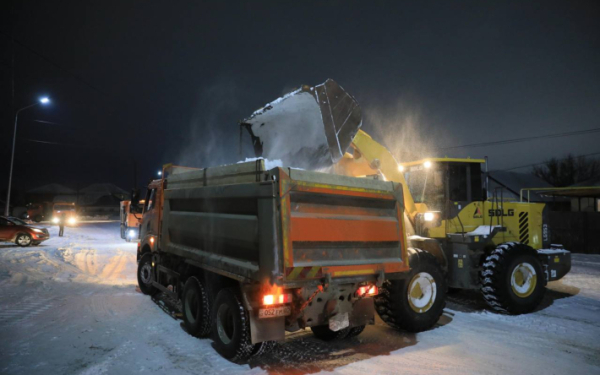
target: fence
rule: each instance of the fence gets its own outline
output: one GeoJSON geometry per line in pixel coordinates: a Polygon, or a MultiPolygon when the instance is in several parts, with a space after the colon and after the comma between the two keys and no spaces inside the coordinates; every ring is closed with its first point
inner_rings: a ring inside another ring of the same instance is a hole
{"type": "Polygon", "coordinates": [[[561,244],[567,249],[575,253],[600,254],[600,213],[596,212],[549,212],[549,224],[552,243],[561,244]]]}

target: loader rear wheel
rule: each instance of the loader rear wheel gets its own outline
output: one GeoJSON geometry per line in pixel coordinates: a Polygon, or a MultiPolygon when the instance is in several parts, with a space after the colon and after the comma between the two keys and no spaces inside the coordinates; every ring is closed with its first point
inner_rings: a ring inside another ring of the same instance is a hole
{"type": "Polygon", "coordinates": [[[347,327],[336,331],[331,330],[328,325],[322,325],[318,326],[311,327],[313,334],[318,338],[324,341],[342,340],[342,339],[346,338],[352,328],[347,327]]]}
{"type": "Polygon", "coordinates": [[[409,249],[410,256],[409,261],[411,268],[407,278],[399,280],[386,280],[380,289],[380,294],[375,297],[375,305],[378,313],[382,320],[392,327],[411,332],[420,332],[431,328],[439,319],[445,306],[446,282],[441,268],[434,255],[419,249],[409,249]]]}
{"type": "Polygon", "coordinates": [[[190,277],[186,282],[184,287],[182,299],[183,305],[183,316],[184,324],[188,333],[196,337],[205,337],[210,334],[210,313],[208,296],[205,288],[201,282],[195,277],[190,277]]]}
{"type": "Polygon", "coordinates": [[[152,253],[145,253],[140,259],[138,266],[137,277],[138,281],[138,285],[140,289],[144,294],[152,296],[158,293],[159,290],[152,285],[152,253]]]}
{"type": "Polygon", "coordinates": [[[212,308],[211,319],[215,326],[212,330],[212,335],[216,351],[225,358],[236,363],[244,362],[251,357],[256,348],[252,345],[251,340],[248,314],[241,302],[240,298],[234,289],[227,288],[221,290],[218,294],[212,308]]]}
{"type": "Polygon", "coordinates": [[[481,290],[485,300],[494,311],[507,314],[521,314],[533,311],[539,304],[544,297],[546,281],[541,262],[538,260],[536,250],[524,244],[513,242],[500,245],[486,257],[480,277],[481,290]]]}

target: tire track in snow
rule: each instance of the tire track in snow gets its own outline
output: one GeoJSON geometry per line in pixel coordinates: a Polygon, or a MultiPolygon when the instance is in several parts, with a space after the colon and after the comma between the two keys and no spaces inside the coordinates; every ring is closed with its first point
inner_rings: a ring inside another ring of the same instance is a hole
{"type": "Polygon", "coordinates": [[[99,276],[103,279],[111,280],[115,278],[116,275],[121,274],[126,264],[125,252],[118,250],[118,255],[114,256],[109,259],[108,265],[105,266],[99,276]]]}
{"type": "Polygon", "coordinates": [[[53,306],[53,299],[33,299],[36,297],[30,297],[23,300],[10,307],[0,307],[0,327],[7,327],[27,320],[37,316],[52,308],[53,306]]]}

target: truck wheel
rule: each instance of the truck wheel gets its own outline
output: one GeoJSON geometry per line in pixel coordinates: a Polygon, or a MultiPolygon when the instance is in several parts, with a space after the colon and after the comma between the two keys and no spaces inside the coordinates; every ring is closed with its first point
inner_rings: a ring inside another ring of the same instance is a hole
{"type": "Polygon", "coordinates": [[[17,235],[15,242],[18,245],[22,247],[26,247],[31,245],[32,241],[32,239],[30,235],[29,234],[21,233],[17,235]]]}
{"type": "Polygon", "coordinates": [[[205,337],[210,334],[210,313],[208,297],[204,287],[200,281],[195,277],[190,277],[186,282],[183,291],[182,301],[183,303],[183,319],[187,332],[193,336],[198,337],[205,337]]]}
{"type": "Polygon", "coordinates": [[[346,337],[347,338],[351,338],[355,337],[359,335],[363,332],[366,327],[366,325],[362,325],[360,326],[352,327],[348,333],[346,337]]]}
{"type": "Polygon", "coordinates": [[[336,331],[331,330],[328,325],[317,326],[311,327],[313,334],[318,338],[324,341],[328,341],[339,340],[343,339],[347,337],[351,329],[349,327],[336,331]]]}
{"type": "Polygon", "coordinates": [[[532,248],[520,243],[513,242],[500,245],[486,257],[480,277],[481,290],[485,300],[491,308],[497,312],[509,314],[521,314],[533,311],[543,299],[546,281],[541,262],[538,260],[536,251],[532,248]]]}
{"type": "Polygon", "coordinates": [[[431,328],[439,319],[445,306],[446,282],[441,268],[435,257],[431,254],[419,249],[409,249],[411,270],[406,278],[398,280],[391,280],[385,281],[375,299],[376,310],[383,321],[393,327],[410,332],[420,332],[431,328]]]}
{"type": "Polygon", "coordinates": [[[218,294],[211,312],[211,320],[215,326],[212,330],[212,335],[216,351],[225,358],[233,362],[244,362],[251,356],[255,348],[251,341],[249,322],[248,314],[241,302],[236,292],[230,288],[226,288],[221,290],[218,294]]]}
{"type": "Polygon", "coordinates": [[[152,253],[147,253],[142,256],[138,264],[138,269],[137,274],[138,284],[140,289],[144,294],[152,296],[158,292],[158,289],[152,286],[152,253]]]}
{"type": "Polygon", "coordinates": [[[270,352],[275,348],[276,342],[274,341],[265,341],[254,345],[253,350],[251,356],[254,357],[259,357],[270,352]]]}

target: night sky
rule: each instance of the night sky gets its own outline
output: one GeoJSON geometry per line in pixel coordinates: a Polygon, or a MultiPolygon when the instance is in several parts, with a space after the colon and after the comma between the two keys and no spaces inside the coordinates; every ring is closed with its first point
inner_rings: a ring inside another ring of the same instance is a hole
{"type": "MultiPolygon", "coordinates": [[[[127,190],[133,186],[134,159],[138,166],[138,185],[143,185],[166,162],[202,167],[239,161],[239,121],[266,103],[303,84],[316,85],[332,77],[357,99],[363,109],[364,129],[391,148],[399,158],[433,155],[490,157],[490,169],[505,169],[540,162],[548,158],[600,152],[600,133],[493,146],[440,150],[451,146],[600,128],[600,1],[478,2],[361,2],[339,1],[301,2],[101,1],[75,1],[2,1],[0,25],[0,192],[6,189],[14,118],[11,106],[11,56],[14,47],[15,76],[15,109],[31,104],[42,94],[50,95],[53,105],[26,110],[20,115],[15,164],[14,186],[21,191],[47,183],[60,183],[75,188],[96,182],[112,182],[127,190]]],[[[249,156],[251,146],[246,142],[244,156],[249,156]]]]}

